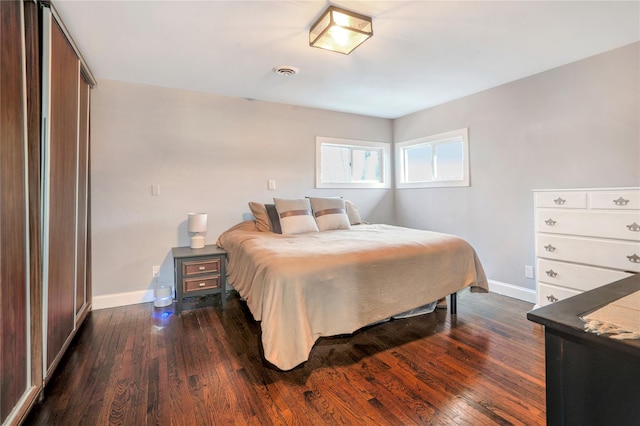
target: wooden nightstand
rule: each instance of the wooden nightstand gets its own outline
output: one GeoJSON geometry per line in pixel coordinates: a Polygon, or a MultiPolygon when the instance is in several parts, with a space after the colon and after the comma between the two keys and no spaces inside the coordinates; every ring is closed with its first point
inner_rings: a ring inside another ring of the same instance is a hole
{"type": "Polygon", "coordinates": [[[181,314],[183,299],[187,297],[201,296],[211,294],[220,294],[223,307],[226,302],[226,270],[225,266],[226,252],[215,245],[207,245],[202,249],[192,249],[188,247],[172,247],[172,252],[174,260],[175,283],[177,304],[176,313],[181,314]]]}

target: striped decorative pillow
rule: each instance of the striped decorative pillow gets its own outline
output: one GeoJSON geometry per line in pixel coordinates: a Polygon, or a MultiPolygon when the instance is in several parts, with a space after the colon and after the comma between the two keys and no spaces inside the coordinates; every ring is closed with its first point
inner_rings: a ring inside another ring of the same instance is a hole
{"type": "Polygon", "coordinates": [[[346,212],[345,202],[342,198],[336,197],[325,198],[309,197],[314,216],[319,229],[321,231],[340,229],[351,229],[349,218],[346,212]]]}
{"type": "Polygon", "coordinates": [[[300,199],[284,199],[274,198],[274,202],[279,216],[282,234],[297,234],[311,232],[318,232],[318,227],[312,215],[310,201],[304,198],[300,199]]]}

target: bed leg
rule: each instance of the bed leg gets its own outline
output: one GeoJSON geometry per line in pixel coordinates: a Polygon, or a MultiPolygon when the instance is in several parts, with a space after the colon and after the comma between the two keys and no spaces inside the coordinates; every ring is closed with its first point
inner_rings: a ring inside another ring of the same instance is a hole
{"type": "Polygon", "coordinates": [[[457,293],[455,292],[451,294],[450,295],[450,314],[457,314],[457,293]]]}

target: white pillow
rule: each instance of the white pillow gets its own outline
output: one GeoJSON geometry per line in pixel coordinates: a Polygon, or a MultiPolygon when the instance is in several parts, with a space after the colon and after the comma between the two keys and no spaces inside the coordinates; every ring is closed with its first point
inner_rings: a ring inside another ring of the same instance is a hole
{"type": "Polygon", "coordinates": [[[349,218],[349,221],[351,225],[355,225],[363,223],[358,209],[353,202],[349,201],[350,200],[345,200],[345,205],[347,214],[349,218]]]}
{"type": "Polygon", "coordinates": [[[305,198],[297,199],[284,199],[274,198],[274,202],[279,216],[282,234],[297,234],[311,232],[318,232],[317,224],[312,215],[311,205],[309,200],[305,198]]]}
{"type": "Polygon", "coordinates": [[[315,219],[320,231],[334,230],[339,229],[351,229],[349,219],[347,214],[344,199],[337,197],[325,198],[313,197],[309,197],[315,219]]]}

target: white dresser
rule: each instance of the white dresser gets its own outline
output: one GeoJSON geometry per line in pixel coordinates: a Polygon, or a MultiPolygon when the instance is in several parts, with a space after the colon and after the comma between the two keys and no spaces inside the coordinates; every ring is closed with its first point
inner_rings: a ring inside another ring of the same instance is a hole
{"type": "Polygon", "coordinates": [[[603,189],[534,190],[536,246],[537,308],[629,276],[640,271],[640,188],[609,188],[603,189]]]}

